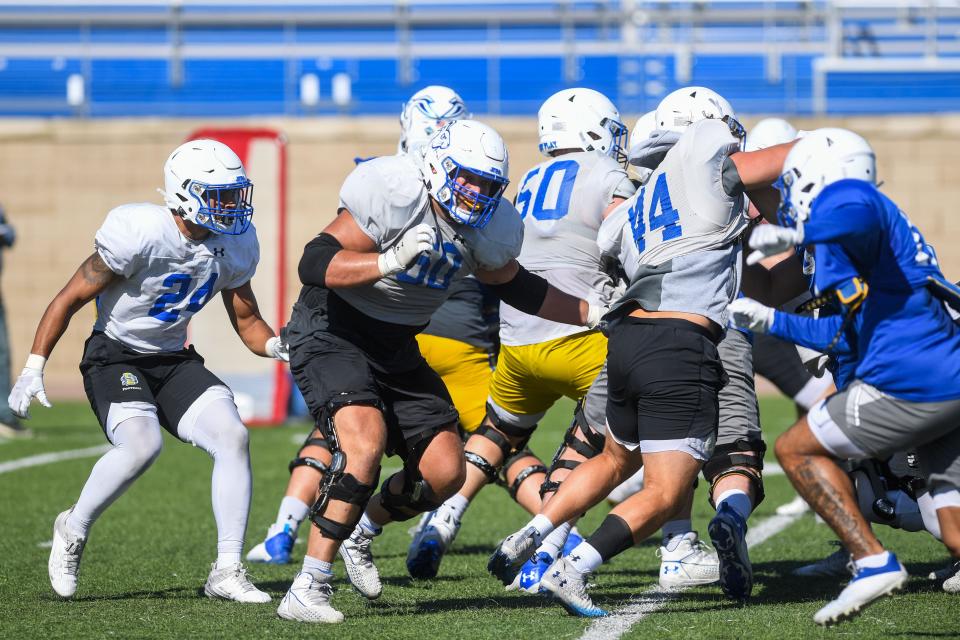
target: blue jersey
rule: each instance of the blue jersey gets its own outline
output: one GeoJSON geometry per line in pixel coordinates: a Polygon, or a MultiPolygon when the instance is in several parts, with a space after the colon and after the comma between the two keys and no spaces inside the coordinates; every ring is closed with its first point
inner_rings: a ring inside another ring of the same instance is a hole
{"type": "Polygon", "coordinates": [[[856,321],[857,378],[892,396],[915,402],[934,402],[960,398],[960,327],[951,318],[940,301],[927,289],[927,277],[933,275],[942,277],[933,251],[916,228],[891,200],[867,182],[849,179],[828,185],[814,201],[810,217],[804,226],[804,243],[815,245],[816,268],[814,282],[817,292],[831,291],[857,275],[868,284],[869,289],[856,321]]]}

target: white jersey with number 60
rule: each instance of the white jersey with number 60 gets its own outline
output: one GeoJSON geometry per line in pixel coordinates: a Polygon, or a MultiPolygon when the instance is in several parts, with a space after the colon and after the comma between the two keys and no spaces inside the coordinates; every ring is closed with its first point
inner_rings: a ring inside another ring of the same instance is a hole
{"type": "Polygon", "coordinates": [[[183,349],[187,338],[187,326],[191,317],[222,290],[236,288],[248,282],[254,276],[259,258],[259,246],[254,225],[241,235],[224,235],[212,233],[201,242],[192,241],[181,234],[169,209],[148,202],[121,206],[111,211],[95,237],[96,250],[107,266],[123,278],[110,285],[97,299],[97,317],[94,329],[103,332],[138,352],[163,352],[183,349]]]}

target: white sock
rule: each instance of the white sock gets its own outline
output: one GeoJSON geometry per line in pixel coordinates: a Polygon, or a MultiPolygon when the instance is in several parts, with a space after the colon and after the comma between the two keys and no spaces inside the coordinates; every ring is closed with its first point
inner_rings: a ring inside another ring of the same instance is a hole
{"type": "Polygon", "coordinates": [[[586,541],[584,541],[574,548],[566,558],[567,561],[573,569],[583,574],[591,573],[603,563],[600,553],[586,541]]]}
{"type": "Polygon", "coordinates": [[[278,529],[283,529],[285,525],[289,525],[291,529],[291,533],[295,536],[301,522],[305,519],[309,511],[309,506],[299,499],[293,496],[284,496],[280,505],[274,527],[278,529]]]}
{"type": "Polygon", "coordinates": [[[239,549],[235,551],[218,551],[218,554],[216,562],[216,568],[221,569],[233,566],[241,562],[241,552],[239,549]]]}
{"type": "Polygon", "coordinates": [[[716,507],[719,510],[721,504],[725,504],[736,512],[745,522],[753,511],[753,506],[749,497],[744,491],[733,489],[724,492],[716,501],[716,507]]]}
{"type": "Polygon", "coordinates": [[[443,503],[440,510],[448,512],[455,520],[459,522],[468,507],[470,503],[470,500],[459,494],[455,494],[443,503]]]}
{"type": "Polygon", "coordinates": [[[539,552],[546,552],[553,558],[558,558],[565,543],[572,526],[569,522],[562,524],[551,532],[547,537],[543,539],[541,546],[536,550],[539,552]]]}
{"type": "Polygon", "coordinates": [[[309,556],[305,556],[303,562],[302,571],[310,574],[317,578],[321,577],[319,574],[332,575],[332,563],[320,560],[309,556]]]}
{"type": "Polygon", "coordinates": [[[856,569],[873,568],[881,567],[888,563],[890,559],[890,553],[886,551],[881,552],[881,553],[864,557],[855,561],[856,569]]]}
{"type": "Polygon", "coordinates": [[[533,527],[538,533],[542,539],[551,533],[555,528],[552,522],[545,516],[541,514],[537,514],[528,524],[527,527],[533,527]]]}
{"type": "Polygon", "coordinates": [[[669,521],[662,526],[662,542],[663,546],[667,546],[667,544],[673,537],[687,533],[692,531],[692,521],[688,518],[669,521]]]}
{"type": "Polygon", "coordinates": [[[382,532],[382,527],[374,522],[370,517],[366,511],[365,511],[359,522],[359,526],[365,535],[369,537],[374,537],[378,535],[382,532]]]}

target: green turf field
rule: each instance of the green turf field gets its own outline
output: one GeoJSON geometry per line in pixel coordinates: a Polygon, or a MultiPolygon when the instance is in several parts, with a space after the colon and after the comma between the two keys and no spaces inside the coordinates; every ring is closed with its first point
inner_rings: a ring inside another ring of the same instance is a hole
{"type": "MultiPolygon", "coordinates": [[[[467,513],[459,536],[434,582],[412,582],[404,570],[408,524],[390,526],[373,547],[386,586],[380,600],[369,604],[344,584],[342,566],[336,569],[341,581],[333,602],[348,618],[342,625],[314,626],[278,620],[274,611],[295,571],[295,566],[251,566],[254,582],[275,596],[272,604],[244,605],[206,600],[201,590],[215,552],[215,531],[209,496],[210,459],[201,452],[168,437],[160,460],[98,521],[85,551],[79,589],[73,601],[59,601],[48,584],[46,565],[53,518],[75,499],[96,457],[69,460],[0,473],[0,638],[98,637],[210,637],[465,638],[478,639],[579,638],[590,622],[568,616],[559,606],[537,597],[507,593],[484,569],[494,543],[528,519],[500,488],[487,488],[467,513]]],[[[716,586],[684,591],[631,627],[626,638],[797,638],[830,636],[891,638],[960,636],[958,597],[941,592],[923,576],[947,563],[947,554],[931,536],[880,529],[880,538],[901,557],[913,576],[906,594],[879,602],[858,619],[832,630],[815,629],[810,616],[841,585],[830,579],[797,580],[788,574],[792,568],[830,552],[830,531],[808,514],[752,551],[757,581],[751,605],[742,608],[725,600],[716,586]]],[[[251,441],[255,487],[247,547],[259,541],[273,517],[287,479],[286,465],[307,429],[305,424],[253,431],[251,441]]],[[[0,464],[42,453],[92,447],[105,442],[87,405],[61,403],[52,410],[33,407],[35,440],[0,443],[0,464]]],[[[650,540],[623,554],[596,574],[595,601],[614,610],[655,583],[659,559],[654,555],[659,542],[650,540]]],[[[533,449],[548,460],[568,419],[571,405],[565,404],[548,415],[533,441],[533,449]]],[[[792,421],[792,406],[781,400],[763,400],[762,413],[769,442],[792,421]]],[[[794,496],[784,476],[767,477],[767,498],[752,521],[756,524],[794,496]]],[[[696,528],[704,533],[710,511],[701,487],[694,516],[696,528]]],[[[600,507],[582,522],[581,531],[591,532],[606,510],[600,507]]],[[[298,543],[295,554],[302,556],[305,545],[298,543]]],[[[385,467],[400,467],[394,458],[385,467]]]]}

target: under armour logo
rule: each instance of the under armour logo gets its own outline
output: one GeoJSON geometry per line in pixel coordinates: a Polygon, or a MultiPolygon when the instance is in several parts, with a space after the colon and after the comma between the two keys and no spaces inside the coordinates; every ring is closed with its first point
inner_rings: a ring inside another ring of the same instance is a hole
{"type": "Polygon", "coordinates": [[[528,581],[534,581],[537,577],[537,572],[534,570],[530,570],[532,571],[522,574],[522,579],[528,581]]]}
{"type": "Polygon", "coordinates": [[[579,562],[581,558],[579,555],[572,555],[571,557],[571,561],[574,562],[579,562]]]}
{"type": "Polygon", "coordinates": [[[213,248],[212,251],[214,256],[217,257],[224,257],[225,255],[225,248],[213,248]]]}

